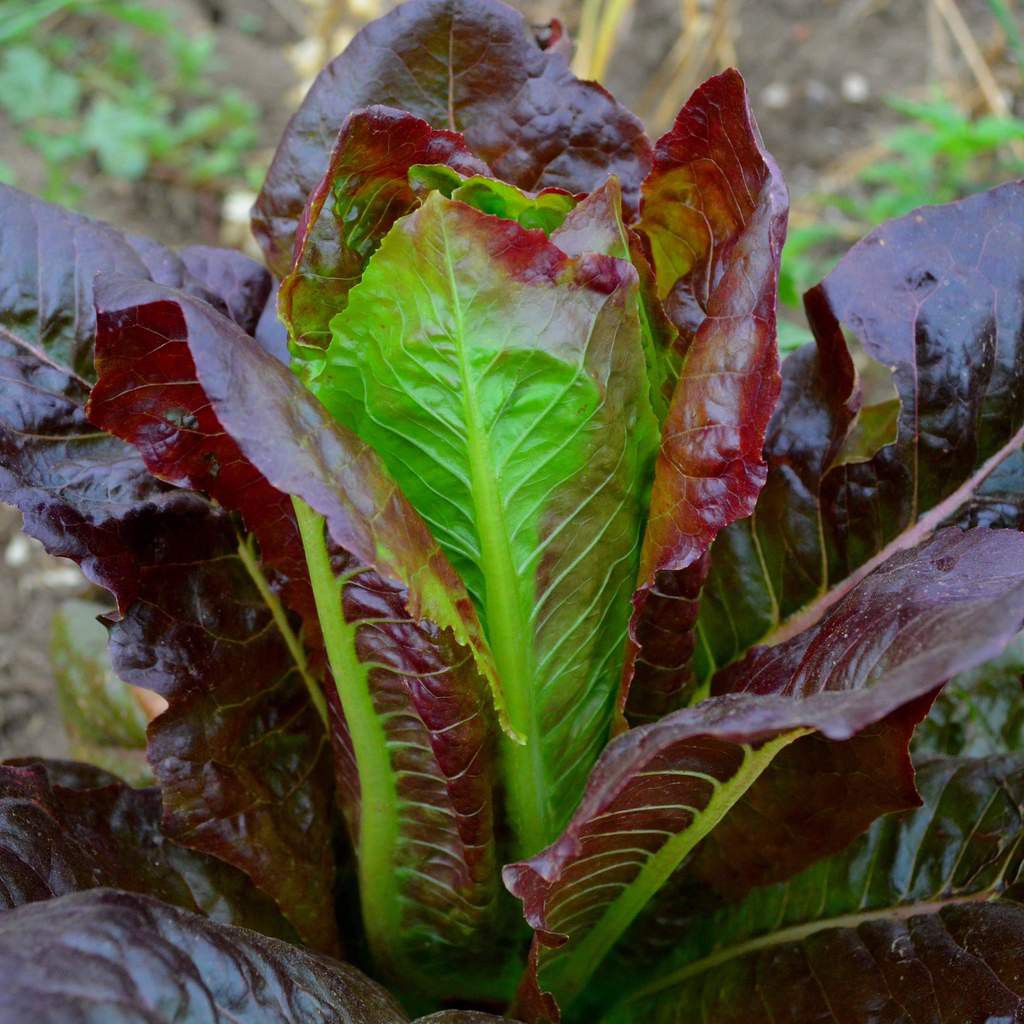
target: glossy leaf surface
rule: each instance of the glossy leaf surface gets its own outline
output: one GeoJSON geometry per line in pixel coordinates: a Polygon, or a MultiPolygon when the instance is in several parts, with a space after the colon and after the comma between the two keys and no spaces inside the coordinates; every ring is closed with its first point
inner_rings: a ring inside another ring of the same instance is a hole
{"type": "Polygon", "coordinates": [[[896,550],[915,544],[943,522],[1017,527],[1021,520],[1024,373],[1021,369],[1024,186],[1015,182],[946,206],[926,208],[877,229],[856,246],[806,300],[820,355],[800,351],[787,361],[787,401],[780,402],[766,447],[770,478],[750,523],[731,527],[714,546],[712,575],[701,610],[701,632],[706,640],[702,675],[740,655],[753,643],[793,635],[822,614],[865,574],[896,550]],[[841,325],[856,334],[868,356],[894,369],[892,379],[901,402],[896,443],[882,447],[870,458],[849,464],[839,456],[847,433],[858,429],[859,399],[841,325]]]}
{"type": "Polygon", "coordinates": [[[181,499],[152,477],[132,448],[94,428],[83,413],[93,377],[92,356],[94,325],[92,282],[98,270],[111,270],[148,280],[153,272],[182,282],[181,262],[161,246],[148,250],[149,266],[132,243],[117,231],[0,184],[0,251],[4,253],[0,274],[0,499],[20,508],[27,533],[41,540],[49,552],[74,559],[93,581],[118,594],[123,606],[132,600],[136,582],[133,564],[125,549],[129,521],[147,507],[152,515],[161,504],[177,504],[181,499]]]}
{"type": "Polygon", "coordinates": [[[629,209],[634,210],[639,187],[650,166],[651,149],[640,122],[596,83],[580,82],[571,74],[562,46],[540,47],[521,14],[496,0],[413,0],[362,29],[345,51],[321,72],[285,132],[254,210],[254,230],[275,273],[284,274],[289,270],[293,241],[304,205],[325,172],[331,147],[346,117],[354,110],[378,103],[402,109],[440,128],[464,133],[469,149],[488,164],[498,179],[531,191],[554,185],[573,193],[591,192],[613,174],[621,180],[629,209]]]}
{"type": "Polygon", "coordinates": [[[216,300],[176,256],[154,242],[133,238],[5,187],[0,187],[0,239],[3,251],[23,254],[0,269],[0,356],[4,385],[0,393],[0,496],[23,510],[27,531],[40,538],[51,552],[76,559],[89,577],[113,593],[119,609],[122,665],[144,687],[157,689],[176,706],[153,730],[155,757],[173,771],[177,798],[187,803],[188,826],[166,820],[170,834],[188,828],[188,844],[247,870],[258,884],[267,887],[307,938],[329,948],[335,943],[333,916],[324,895],[330,890],[329,820],[308,807],[327,808],[329,778],[318,768],[322,736],[294,710],[287,650],[279,640],[262,632],[270,615],[237,557],[238,540],[232,522],[198,495],[171,488],[151,475],[134,449],[88,422],[84,410],[93,377],[94,279],[98,271],[117,271],[137,281],[159,281],[216,300]],[[246,680],[248,702],[226,699],[233,682],[236,696],[242,679],[234,653],[260,648],[259,672],[246,680]],[[290,757],[274,772],[261,762],[275,742],[285,741],[290,757]],[[170,618],[191,646],[172,651],[163,632],[170,618]],[[231,826],[239,814],[262,842],[254,848],[245,829],[232,833],[231,826]],[[232,746],[248,729],[259,739],[244,749],[232,746]],[[188,724],[189,715],[218,708],[211,720],[188,724]],[[267,798],[268,778],[280,783],[272,800],[267,798]],[[207,767],[214,751],[221,755],[218,772],[207,767]],[[297,836],[290,851],[280,839],[282,833],[297,836]],[[251,769],[241,777],[235,769],[240,759],[251,769]],[[167,588],[173,571],[176,590],[167,588]]]}
{"type": "Polygon", "coordinates": [[[206,246],[195,245],[185,247],[180,254],[181,261],[194,280],[198,282],[206,294],[202,296],[231,318],[248,334],[253,335],[272,289],[272,278],[266,268],[242,253],[228,249],[206,246]]]}
{"type": "Polygon", "coordinates": [[[120,1024],[162,1024],[167,1021],[187,1021],[199,1024],[313,1024],[342,1019],[355,1024],[404,1024],[406,1017],[390,994],[355,968],[248,930],[224,926],[145,896],[105,889],[70,895],[0,914],[0,957],[6,981],[0,989],[0,1023],[19,1024],[36,1018],[54,1024],[71,1024],[85,1019],[120,1024]]]}
{"type": "MultiPolygon", "coordinates": [[[[360,853],[365,916],[382,969],[404,968],[427,984],[444,984],[439,972],[452,949],[482,941],[479,930],[491,922],[497,885],[492,819],[487,688],[477,668],[489,659],[468,596],[425,528],[366,445],[334,423],[289,371],[209,307],[172,291],[114,281],[104,289],[98,348],[101,376],[91,407],[93,417],[132,440],[156,473],[207,491],[227,508],[240,512],[259,543],[264,571],[296,610],[309,616],[318,579],[307,563],[291,502],[293,493],[324,516],[319,525],[330,589],[343,592],[335,623],[325,619],[321,590],[316,599],[340,698],[331,694],[336,767],[345,807],[360,853]],[[352,693],[366,702],[372,721],[352,723],[352,693]],[[367,752],[357,726],[371,729],[374,746],[367,752]],[[332,630],[349,646],[337,662],[332,630]]],[[[323,661],[322,641],[316,634],[314,655],[323,661]]],[[[301,695],[312,717],[308,694],[301,695]]]]}
{"type": "Polygon", "coordinates": [[[328,740],[304,685],[303,670],[276,624],[274,610],[251,571],[250,541],[238,523],[207,504],[161,524],[160,543],[154,546],[149,533],[134,551],[140,580],[139,599],[109,628],[113,668],[125,682],[154,691],[168,701],[168,709],[150,724],[147,756],[163,795],[165,832],[177,842],[212,855],[245,871],[262,890],[270,894],[307,943],[328,952],[338,948],[332,901],[334,862],[331,840],[331,778],[328,740]]]}
{"type": "Polygon", "coordinates": [[[214,859],[178,846],[161,833],[161,794],[155,789],[134,789],[93,766],[72,762],[22,761],[0,765],[0,904],[6,909],[98,887],[118,888],[151,896],[226,924],[244,926],[292,940],[295,936],[269,899],[258,892],[241,872],[214,859]]]}
{"type": "MultiPolygon", "coordinates": [[[[950,674],[987,660],[1013,637],[1024,614],[1024,538],[1012,531],[948,531],[920,549],[901,555],[862,582],[817,628],[779,647],[757,651],[717,683],[721,694],[619,737],[608,746],[594,770],[583,801],[562,837],[537,857],[505,869],[506,884],[521,898],[540,945],[556,948],[552,955],[539,950],[542,983],[568,1002],[581,993],[585,980],[690,853],[689,874],[734,899],[754,885],[784,879],[849,842],[879,814],[916,803],[907,747],[912,727],[926,710],[932,692],[950,674]]],[[[534,1017],[555,1016],[553,1004],[530,997],[528,984],[524,1001],[534,1017]]]]}
{"type": "Polygon", "coordinates": [[[1023,850],[1020,841],[1024,811],[1024,765],[1019,757],[1004,756],[975,760],[940,760],[926,763],[916,776],[924,806],[901,815],[884,817],[842,853],[818,863],[786,883],[757,890],[741,903],[692,921],[683,941],[652,969],[636,963],[630,973],[643,972],[634,994],[608,1015],[608,1021],[665,1024],[706,1018],[715,1021],[790,1022],[831,1019],[836,1006],[851,1020],[934,1024],[946,1020],[969,1021],[1012,1020],[1024,1010],[1024,972],[1018,951],[1024,938],[1024,905],[1020,904],[1023,850]]]}
{"type": "Polygon", "coordinates": [[[705,554],[720,529],[751,514],[767,475],[762,453],[766,429],[780,391],[775,311],[779,262],[786,229],[789,200],[779,171],[764,149],[738,72],[728,71],[704,83],[684,106],[671,130],[657,142],[653,172],[643,184],[639,229],[652,255],[657,294],[678,334],[677,346],[683,360],[663,430],[630,630],[631,641],[623,681],[623,699],[634,720],[653,718],[680,704],[692,679],[688,667],[697,639],[694,629],[700,590],[707,570],[705,554]]]}
{"type": "Polygon", "coordinates": [[[376,449],[459,571],[481,614],[495,656],[513,727],[527,738],[526,747],[509,747],[507,781],[512,813],[526,845],[538,850],[566,819],[608,733],[643,514],[649,465],[656,439],[636,309],[636,274],[628,263],[598,254],[570,259],[541,233],[483,214],[436,192],[388,235],[332,327],[334,335],[323,370],[309,385],[335,416],[376,449]]]}
{"type": "Polygon", "coordinates": [[[330,319],[346,305],[348,292],[359,279],[367,262],[396,220],[416,207],[419,201],[409,181],[409,169],[418,164],[442,164],[469,175],[487,173],[487,166],[469,153],[460,135],[454,132],[434,129],[424,120],[388,107],[376,106],[354,112],[345,119],[322,178],[306,204],[298,230],[291,268],[280,287],[279,309],[300,354],[303,348],[325,349],[330,341],[330,319]]]}

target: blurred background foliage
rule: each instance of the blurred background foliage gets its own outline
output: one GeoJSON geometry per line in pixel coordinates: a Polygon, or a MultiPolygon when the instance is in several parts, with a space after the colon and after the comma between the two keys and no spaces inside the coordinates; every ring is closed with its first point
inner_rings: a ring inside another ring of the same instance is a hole
{"type": "MultiPolygon", "coordinates": [[[[810,338],[801,311],[803,292],[823,277],[842,253],[875,224],[927,203],[944,202],[1024,174],[1024,0],[514,0],[536,25],[560,17],[576,41],[574,67],[579,76],[599,79],[643,118],[654,136],[665,130],[696,84],[727,65],[741,67],[762,132],[790,183],[793,205],[780,285],[782,346],[789,350],[810,338]]],[[[248,231],[248,209],[289,115],[320,67],[345,46],[362,24],[396,5],[394,0],[0,0],[0,180],[172,245],[195,241],[254,249],[248,231]]],[[[130,767],[136,762],[149,709],[108,683],[94,608],[74,601],[91,596],[75,568],[51,559],[19,533],[15,515],[0,511],[0,758],[42,749],[53,756],[90,749],[130,767]],[[110,711],[87,723],[80,713],[85,704],[110,711]],[[42,657],[53,638],[53,658],[42,657]]]]}

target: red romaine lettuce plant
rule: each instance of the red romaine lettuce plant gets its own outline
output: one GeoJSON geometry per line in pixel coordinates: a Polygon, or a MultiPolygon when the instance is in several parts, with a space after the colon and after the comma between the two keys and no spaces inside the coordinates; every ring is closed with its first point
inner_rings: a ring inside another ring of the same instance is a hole
{"type": "Polygon", "coordinates": [[[5,188],[0,193],[0,497],[21,509],[27,531],[112,594],[108,649],[116,673],[168,702],[147,729],[154,788],[139,790],[90,765],[25,760],[0,766],[0,1020],[315,1022],[484,1021],[488,1010],[526,1021],[909,1022],[1024,1020],[1024,761],[1018,636],[1024,620],[1024,183],[912,215],[874,231],[806,299],[816,342],[778,364],[774,309],[788,198],[732,70],[701,85],[657,144],[603,88],[571,77],[561,25],[537,35],[497,0],[413,0],[367,28],[318,78],[284,135],[253,216],[269,270],[235,252],[193,247],[177,254],[5,188]]]}

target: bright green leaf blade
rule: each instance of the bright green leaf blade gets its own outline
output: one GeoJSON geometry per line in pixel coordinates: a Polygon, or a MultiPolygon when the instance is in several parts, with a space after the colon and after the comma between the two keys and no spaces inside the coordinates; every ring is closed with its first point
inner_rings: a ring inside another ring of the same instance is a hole
{"type": "Polygon", "coordinates": [[[900,815],[884,817],[844,852],[822,861],[786,883],[755,890],[744,902],[684,923],[684,934],[652,971],[633,950],[628,968],[621,963],[613,975],[635,979],[632,993],[606,1019],[619,1024],[647,1022],[810,1020],[829,1020],[828,1005],[842,1005],[850,1020],[897,1020],[896,1006],[943,1004],[944,1020],[992,1020],[1003,1011],[1021,1010],[1024,978],[1004,942],[1011,934],[1017,946],[1024,937],[1024,907],[1013,900],[1023,879],[1024,759],[1017,755],[974,760],[936,760],[920,768],[917,780],[924,806],[900,815]],[[773,978],[767,1004],[759,977],[773,978]],[[771,1008],[790,1006],[790,1016],[770,1017],[771,1008]],[[1011,927],[999,940],[997,922],[1011,927]]]}
{"type": "Polygon", "coordinates": [[[589,769],[608,736],[638,549],[650,462],[657,442],[636,313],[636,274],[627,263],[602,256],[568,257],[542,236],[435,194],[390,232],[336,319],[324,369],[310,386],[335,415],[376,449],[461,573],[480,610],[498,667],[512,725],[528,738],[526,747],[508,747],[509,800],[523,847],[537,849],[556,834],[580,796],[589,769]]]}

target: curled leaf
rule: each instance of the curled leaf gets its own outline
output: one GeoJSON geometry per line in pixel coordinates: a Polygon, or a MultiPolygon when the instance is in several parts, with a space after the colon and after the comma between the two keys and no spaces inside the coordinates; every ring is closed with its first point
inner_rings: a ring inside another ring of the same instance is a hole
{"type": "Polygon", "coordinates": [[[789,200],[779,171],[764,149],[738,72],[728,71],[703,83],[684,107],[671,130],[657,142],[653,171],[643,184],[639,231],[650,247],[659,298],[677,331],[682,362],[663,431],[630,626],[630,639],[623,679],[622,702],[634,719],[649,719],[679,705],[693,679],[688,667],[697,639],[694,628],[700,591],[707,571],[706,554],[717,533],[734,521],[750,516],[767,475],[762,453],[766,429],[780,391],[775,311],[779,262],[786,229],[789,200]]]}
{"type": "Polygon", "coordinates": [[[344,121],[322,177],[306,203],[298,228],[291,268],[280,285],[279,310],[300,355],[305,348],[318,352],[330,343],[329,319],[344,308],[349,290],[357,283],[367,262],[395,221],[415,208],[419,201],[409,181],[409,170],[416,164],[440,164],[469,175],[488,173],[487,167],[467,150],[461,136],[452,131],[436,130],[416,116],[381,105],[351,113],[344,121]]]}
{"type": "Polygon", "coordinates": [[[554,1003],[538,996],[547,987],[566,1005],[581,994],[586,980],[688,856],[687,873],[735,899],[754,885],[783,879],[849,842],[880,813],[909,807],[917,802],[907,748],[912,727],[926,711],[933,692],[950,674],[988,659],[1008,642],[1024,619],[1024,538],[1012,531],[948,531],[918,550],[901,555],[862,582],[817,628],[779,647],[761,650],[717,683],[721,694],[620,736],[603,752],[578,810],[560,839],[536,857],[505,869],[506,885],[523,900],[525,915],[536,930],[535,973],[528,976],[523,1000],[536,1016],[554,1016],[554,1003]],[[831,776],[842,778],[842,801],[827,783],[831,776]]]}
{"type": "Polygon", "coordinates": [[[325,172],[332,143],[348,114],[377,103],[407,111],[437,128],[463,133],[469,150],[486,163],[500,180],[533,191],[552,185],[574,194],[592,191],[614,173],[622,183],[628,209],[634,210],[640,183],[650,167],[651,150],[640,121],[595,83],[579,81],[570,73],[564,45],[539,46],[522,15],[497,0],[412,0],[362,29],[349,46],[320,73],[283,136],[254,209],[253,228],[273,271],[284,275],[290,267],[293,243],[303,208],[325,172]]]}
{"type": "MultiPolygon", "coordinates": [[[[326,679],[338,785],[360,859],[364,918],[380,969],[403,974],[409,984],[444,989],[451,951],[481,944],[493,922],[497,884],[491,800],[491,734],[486,681],[490,657],[467,594],[432,538],[369,448],[338,425],[284,366],[207,305],[174,291],[114,280],[102,287],[98,359],[101,375],[90,406],[92,417],[135,443],[153,472],[201,489],[241,516],[260,548],[247,557],[283,601],[306,619],[301,637],[280,608],[271,637],[286,636],[288,649],[306,653],[306,693],[293,671],[296,721],[304,704],[307,723],[320,685],[314,666],[328,660],[338,684],[326,679]]],[[[271,662],[254,648],[254,662],[235,669],[241,687],[271,662]]],[[[222,750],[217,759],[245,757],[245,744],[222,750]]],[[[217,718],[215,708],[197,708],[193,723],[217,718]]],[[[165,607],[181,587],[166,574],[165,607]]],[[[183,653],[194,647],[183,634],[170,648],[183,653]]],[[[288,885],[309,885],[301,873],[287,873],[288,885]]],[[[275,747],[271,770],[285,751],[275,747]]]]}

